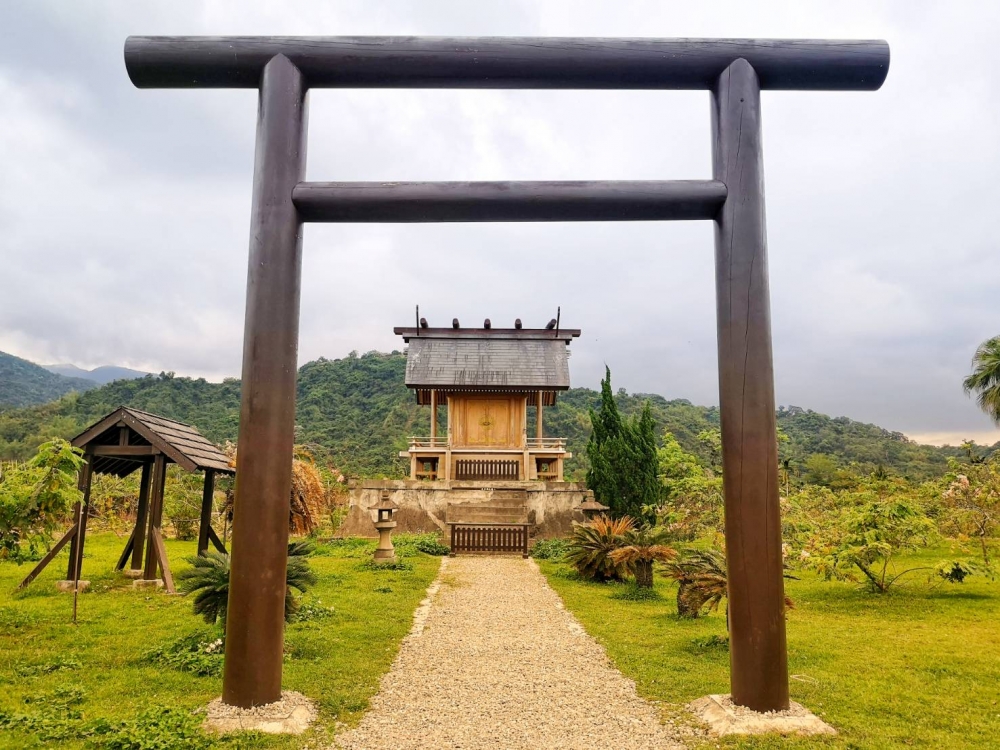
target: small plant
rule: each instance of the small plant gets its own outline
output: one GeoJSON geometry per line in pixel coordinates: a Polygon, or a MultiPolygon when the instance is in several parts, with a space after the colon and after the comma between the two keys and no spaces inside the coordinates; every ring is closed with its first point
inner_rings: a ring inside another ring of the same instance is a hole
{"type": "Polygon", "coordinates": [[[537,540],[531,548],[529,553],[532,558],[536,559],[557,561],[563,559],[569,548],[569,543],[566,539],[560,538],[537,540]]]}
{"type": "Polygon", "coordinates": [[[382,561],[368,560],[359,565],[359,570],[364,571],[376,572],[397,571],[414,571],[413,564],[403,559],[397,558],[390,561],[382,561]]]}
{"type": "Polygon", "coordinates": [[[333,615],[336,610],[332,607],[328,607],[323,605],[320,599],[316,598],[300,601],[298,607],[291,617],[289,622],[302,622],[327,618],[333,615]]]}
{"type": "Polygon", "coordinates": [[[221,676],[224,660],[224,637],[213,631],[196,631],[150,651],[144,655],[143,660],[200,676],[221,676]]]}
{"type": "Polygon", "coordinates": [[[385,594],[392,593],[392,588],[387,585],[376,586],[373,590],[376,593],[381,593],[385,594]]]}
{"type": "Polygon", "coordinates": [[[662,599],[661,595],[653,588],[642,586],[633,582],[618,586],[616,591],[611,596],[612,599],[627,601],[654,601],[662,599]]]}
{"type": "Polygon", "coordinates": [[[668,562],[677,556],[676,551],[664,543],[668,538],[669,532],[665,527],[645,526],[627,531],[622,538],[624,546],[611,552],[610,557],[615,563],[624,564],[634,576],[636,584],[639,588],[653,589],[653,562],[668,562]]]}
{"type": "Polygon", "coordinates": [[[15,668],[15,673],[20,677],[35,677],[60,671],[77,669],[81,667],[81,663],[75,660],[58,657],[52,661],[33,665],[20,665],[15,668]]]}
{"type": "Polygon", "coordinates": [[[583,578],[596,581],[623,580],[627,572],[627,564],[612,559],[612,553],[623,546],[625,535],[634,529],[633,520],[627,516],[616,519],[603,515],[586,524],[576,524],[565,557],[566,561],[573,565],[583,578]]]}
{"type": "Polygon", "coordinates": [[[729,651],[729,635],[723,636],[713,634],[709,636],[694,638],[691,642],[694,647],[700,650],[717,650],[727,652],[729,651]]]}
{"type": "Polygon", "coordinates": [[[450,548],[441,542],[437,533],[425,533],[423,534],[402,534],[394,537],[393,542],[397,555],[405,557],[417,552],[435,556],[442,556],[450,554],[450,548]]]}
{"type": "Polygon", "coordinates": [[[957,560],[951,561],[941,561],[935,568],[935,573],[938,577],[947,582],[960,584],[964,582],[966,578],[976,573],[978,568],[969,562],[957,560]]]}
{"type": "MultiPolygon", "coordinates": [[[[195,614],[201,615],[208,624],[220,622],[224,629],[227,614],[230,574],[230,556],[210,550],[205,556],[197,556],[186,558],[192,567],[177,574],[182,594],[195,594],[194,605],[195,614]]],[[[303,593],[318,581],[308,563],[307,556],[313,553],[314,547],[310,542],[298,540],[288,544],[288,559],[286,571],[285,620],[289,622],[299,606],[293,590],[303,593]]]]}

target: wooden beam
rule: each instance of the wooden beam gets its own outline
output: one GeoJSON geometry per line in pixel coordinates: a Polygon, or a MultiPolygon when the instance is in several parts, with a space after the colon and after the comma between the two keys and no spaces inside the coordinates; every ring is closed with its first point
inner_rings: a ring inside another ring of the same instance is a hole
{"type": "Polygon", "coordinates": [[[73,540],[77,534],[78,528],[75,521],[73,525],[42,559],[22,581],[18,586],[18,590],[25,588],[28,585],[41,573],[69,541],[73,540]]]}
{"type": "Polygon", "coordinates": [[[70,557],[68,563],[66,580],[78,580],[81,574],[83,555],[83,549],[85,544],[87,523],[89,515],[89,504],[93,472],[92,457],[85,456],[86,462],[81,470],[83,496],[82,501],[77,503],[74,508],[74,517],[78,519],[78,530],[72,541],[70,557]]]}
{"type": "Polygon", "coordinates": [[[152,472],[153,464],[147,463],[142,466],[135,526],[133,536],[132,558],[130,568],[136,570],[142,568],[148,511],[150,483],[152,472]]]}
{"type": "Polygon", "coordinates": [[[122,457],[143,456],[153,456],[161,452],[155,446],[149,445],[145,446],[139,445],[95,445],[88,448],[89,452],[96,456],[122,457]]]}
{"type": "Polygon", "coordinates": [[[176,592],[161,531],[160,527],[156,527],[151,530],[150,543],[150,547],[154,549],[161,573],[165,589],[171,594],[175,594],[176,592]]]}
{"type": "Polygon", "coordinates": [[[136,533],[136,528],[134,527],[131,532],[129,537],[115,566],[115,570],[123,570],[128,561],[131,556],[133,551],[136,533]]]}
{"type": "Polygon", "coordinates": [[[301,221],[291,199],[292,188],[304,178],[306,148],[306,81],[298,69],[283,55],[272,58],[263,69],[260,86],[252,210],[239,429],[228,616],[222,698],[225,704],[246,708],[275,702],[281,695],[288,528],[294,435],[302,240],[301,221]]]}
{"type": "Polygon", "coordinates": [[[219,552],[225,554],[229,554],[224,544],[210,525],[208,528],[208,535],[210,540],[219,552]]]}
{"type": "Polygon", "coordinates": [[[720,77],[712,93],[713,175],[730,186],[730,193],[716,224],[715,238],[720,407],[725,506],[725,540],[729,569],[728,584],[732,701],[760,712],[788,709],[789,699],[784,606],[782,544],[778,487],[776,425],[768,285],[759,79],[747,60],[737,60],[720,77]]]}
{"type": "Polygon", "coordinates": [[[710,89],[721,74],[735,59],[745,58],[758,70],[763,88],[807,90],[878,90],[889,67],[889,48],[885,41],[722,39],[450,37],[168,37],[132,36],[126,40],[124,54],[129,77],[138,88],[257,88],[268,61],[281,54],[301,71],[307,87],[553,89],[710,89]]]}
{"type": "Polygon", "coordinates": [[[484,182],[304,182],[294,186],[293,200],[305,222],[449,222],[508,221],[522,222],[577,221],[712,220],[727,196],[725,183],[709,180],[671,181],[484,182]]]}
{"type": "Polygon", "coordinates": [[[215,477],[215,472],[209,469],[205,471],[203,489],[203,494],[201,508],[197,553],[200,557],[207,552],[210,532],[214,499],[215,477]]]}

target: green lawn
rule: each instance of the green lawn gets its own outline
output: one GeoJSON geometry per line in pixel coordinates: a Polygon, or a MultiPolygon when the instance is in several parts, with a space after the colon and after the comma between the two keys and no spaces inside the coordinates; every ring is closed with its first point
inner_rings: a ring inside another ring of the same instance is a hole
{"type": "MultiPolygon", "coordinates": [[[[825,582],[806,572],[799,581],[786,581],[786,592],[795,602],[787,623],[792,696],[840,730],[840,737],[827,740],[767,738],[713,741],[709,747],[768,748],[1000,748],[1000,584],[975,575],[964,584],[930,587],[924,573],[916,573],[894,593],[879,596],[847,583],[825,582]]],[[[723,647],[702,645],[712,636],[725,636],[725,621],[722,612],[696,620],[677,619],[674,586],[658,576],[656,585],[661,601],[639,602],[610,598],[622,586],[588,583],[573,579],[566,564],[539,561],[542,569],[567,606],[602,644],[618,667],[636,682],[641,695],[677,706],[709,693],[728,693],[728,653],[723,647]]],[[[933,563],[948,556],[943,548],[904,561],[908,566],[933,563]]]]}
{"type": "MultiPolygon", "coordinates": [[[[109,534],[88,535],[84,572],[95,590],[79,596],[79,625],[71,625],[72,595],[57,593],[52,582],[65,575],[65,551],[24,593],[12,591],[31,566],[0,562],[0,713],[34,716],[60,700],[60,691],[77,690],[74,706],[83,721],[130,719],[149,706],[177,707],[186,711],[201,707],[221,693],[221,677],[203,677],[143,660],[145,652],[193,632],[211,633],[206,625],[192,614],[190,598],[131,589],[131,582],[111,571],[124,540],[109,534]]],[[[292,624],[287,628],[284,688],[299,691],[317,701],[321,714],[318,728],[299,739],[244,735],[218,744],[228,747],[295,748],[329,738],[336,722],[356,723],[411,626],[413,612],[438,569],[439,559],[415,552],[406,558],[413,571],[373,571],[359,569],[374,544],[325,547],[309,561],[320,579],[306,599],[334,609],[330,616],[292,624]]],[[[0,748],[44,747],[44,729],[28,733],[22,729],[0,731],[0,748]]],[[[194,542],[166,542],[174,573],[185,565],[183,558],[193,553],[194,542]]],[[[86,747],[85,740],[56,741],[60,748],[86,747]]]]}

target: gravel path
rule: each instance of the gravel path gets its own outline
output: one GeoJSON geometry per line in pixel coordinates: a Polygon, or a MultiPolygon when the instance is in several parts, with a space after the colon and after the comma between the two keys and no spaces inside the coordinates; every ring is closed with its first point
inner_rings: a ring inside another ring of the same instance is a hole
{"type": "Polygon", "coordinates": [[[551,749],[627,747],[632,750],[681,747],[660,720],[656,706],[638,697],[634,685],[612,666],[604,651],[569,614],[533,562],[516,558],[462,557],[448,560],[424,622],[417,621],[359,726],[336,737],[345,750],[462,748],[551,749]]]}

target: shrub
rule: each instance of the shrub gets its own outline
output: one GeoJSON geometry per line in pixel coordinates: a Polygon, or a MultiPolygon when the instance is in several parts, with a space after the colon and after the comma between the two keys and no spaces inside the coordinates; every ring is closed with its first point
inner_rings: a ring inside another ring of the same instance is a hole
{"type": "Polygon", "coordinates": [[[640,586],[636,583],[630,583],[617,586],[617,590],[611,595],[612,599],[627,601],[654,601],[662,598],[660,594],[651,587],[640,586]]]}
{"type": "Polygon", "coordinates": [[[569,543],[566,539],[560,538],[537,540],[531,548],[529,553],[532,558],[536,559],[557,561],[563,559],[569,548],[569,543]]]}
{"type": "Polygon", "coordinates": [[[708,612],[717,609],[722,600],[727,596],[727,581],[726,562],[722,553],[712,550],[688,551],[681,558],[669,563],[665,574],[678,582],[677,603],[678,614],[683,617],[697,618],[707,606],[708,612]]]}
{"type": "Polygon", "coordinates": [[[598,581],[623,580],[627,572],[627,566],[622,562],[617,562],[612,558],[611,553],[623,546],[623,540],[626,533],[634,529],[632,519],[626,516],[618,519],[613,519],[603,515],[586,524],[576,524],[564,558],[573,566],[583,578],[598,581]]]}
{"type": "Polygon", "coordinates": [[[393,537],[393,544],[398,556],[406,556],[418,552],[434,556],[442,556],[450,554],[450,548],[441,542],[438,533],[431,532],[422,534],[403,534],[393,537]]]}
{"type": "Polygon", "coordinates": [[[373,572],[396,571],[410,571],[414,570],[413,564],[403,559],[397,558],[390,561],[376,561],[373,559],[367,560],[359,565],[359,570],[373,572]]]}

